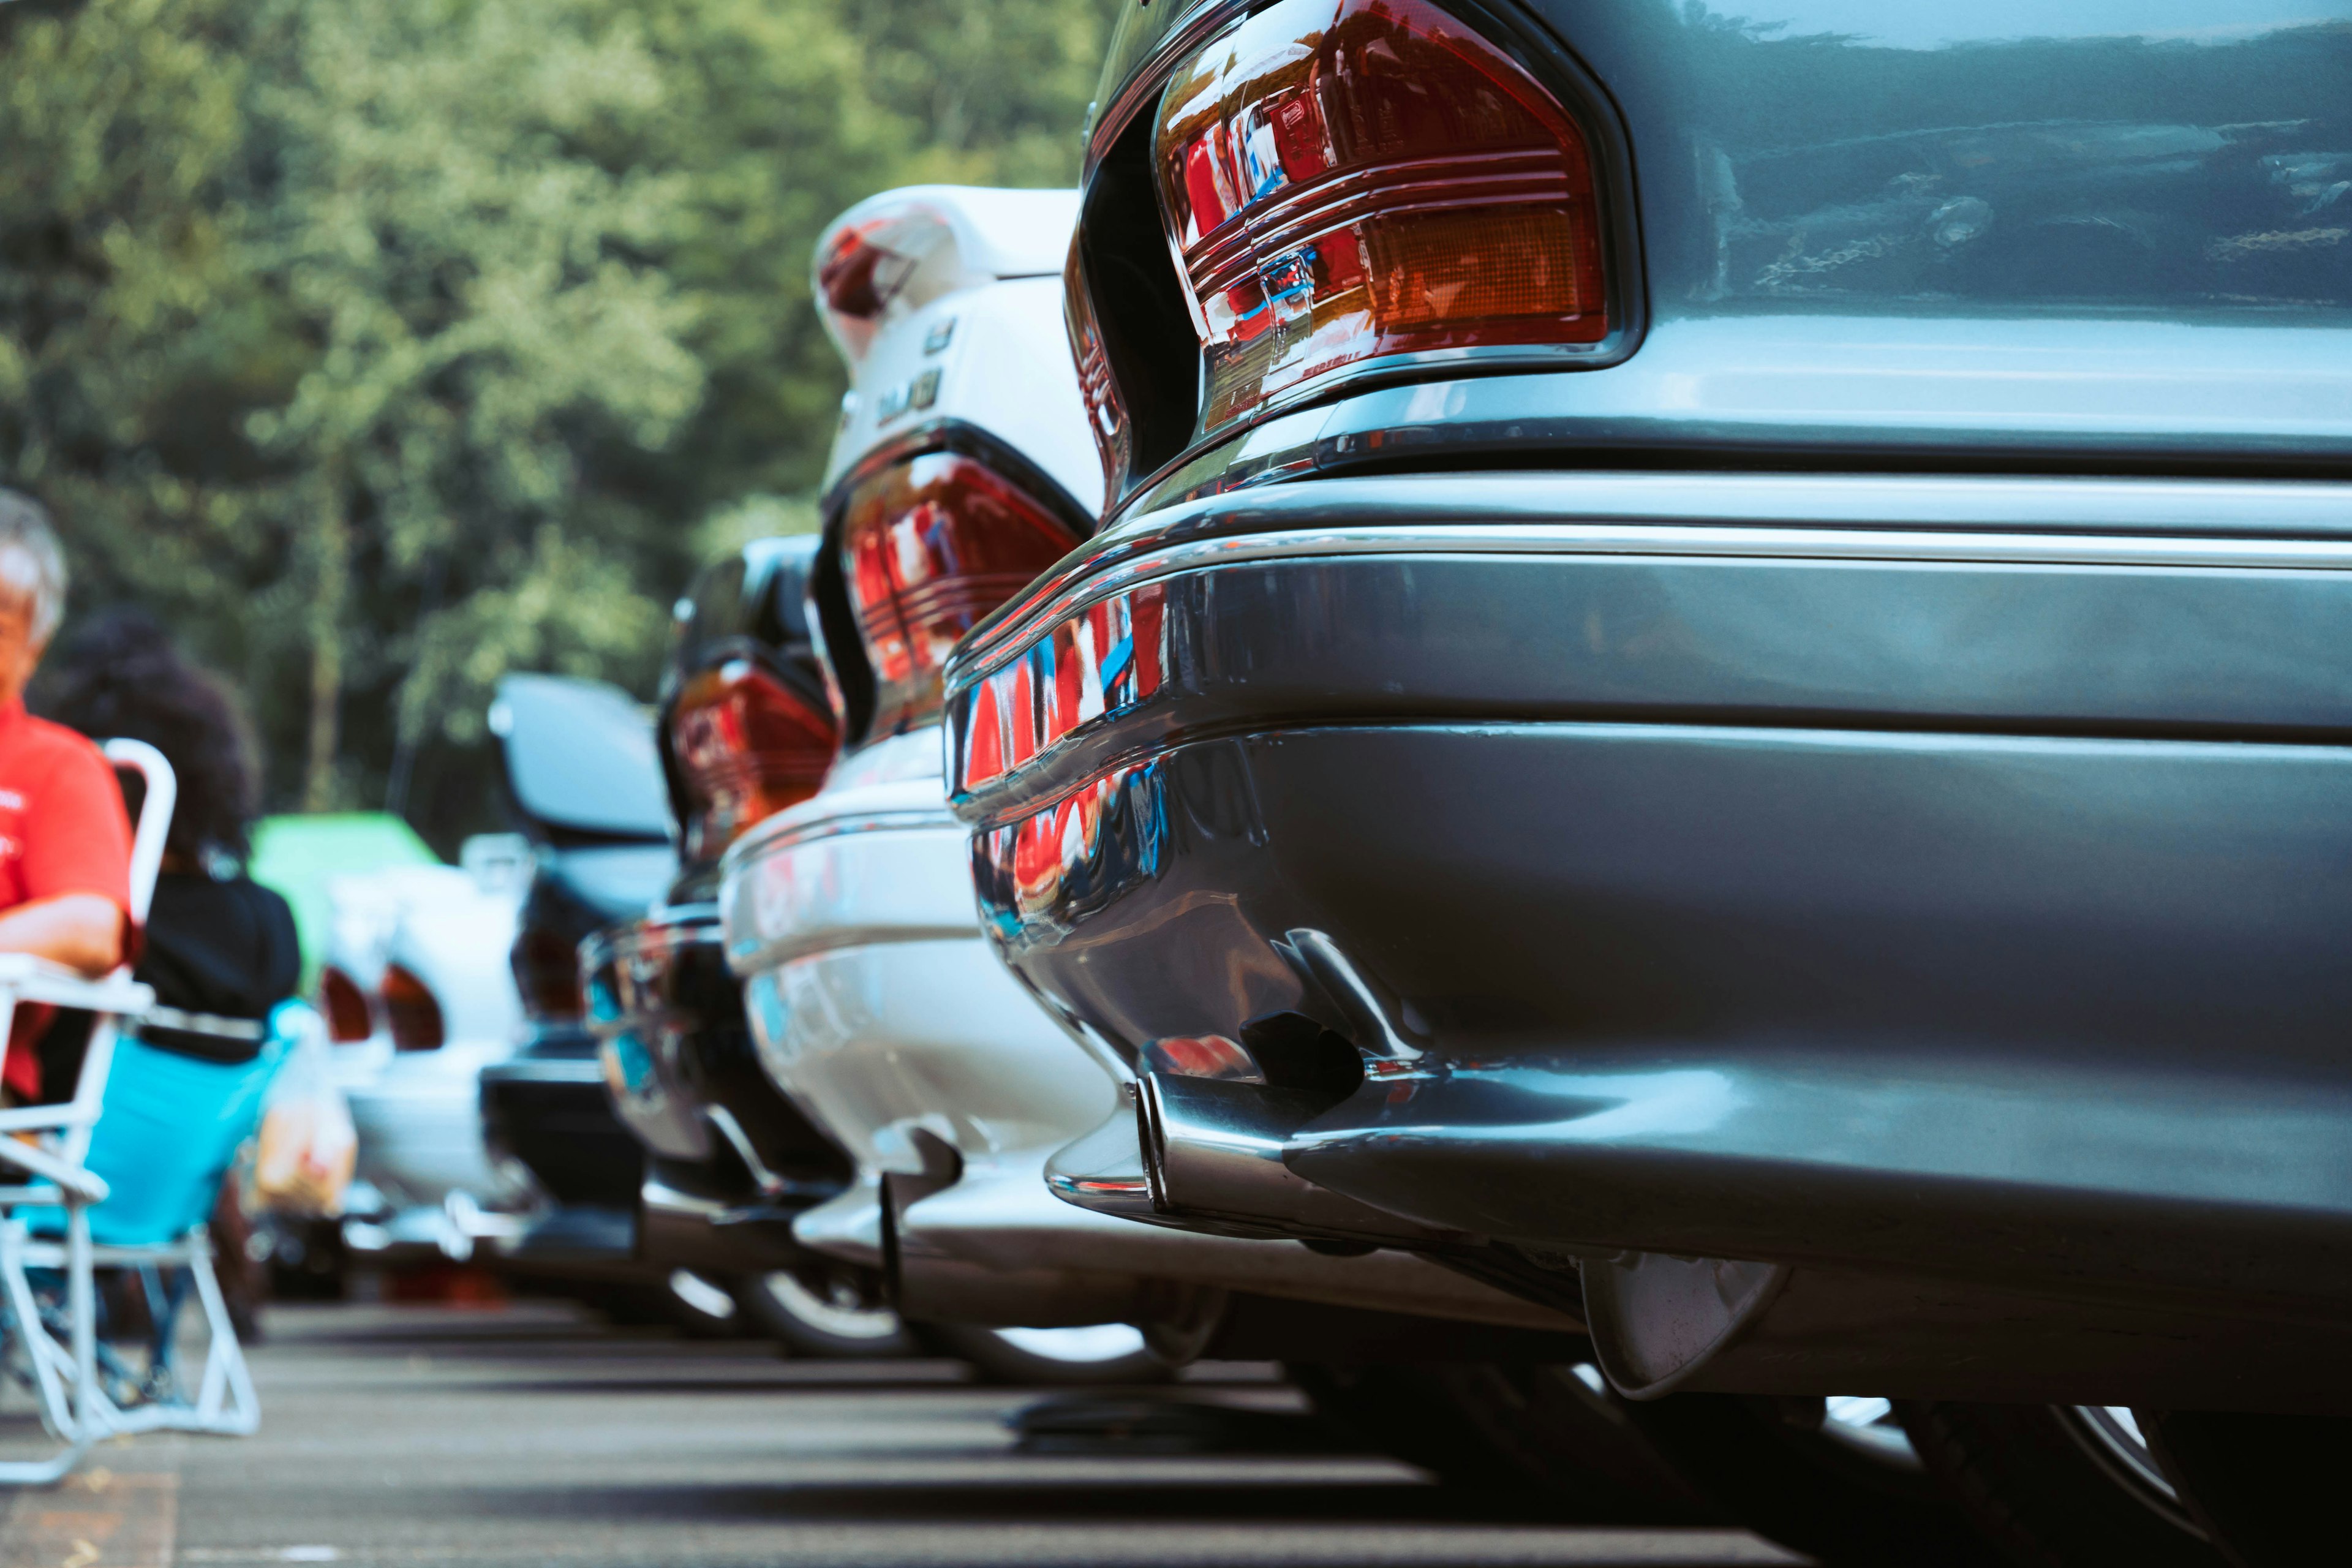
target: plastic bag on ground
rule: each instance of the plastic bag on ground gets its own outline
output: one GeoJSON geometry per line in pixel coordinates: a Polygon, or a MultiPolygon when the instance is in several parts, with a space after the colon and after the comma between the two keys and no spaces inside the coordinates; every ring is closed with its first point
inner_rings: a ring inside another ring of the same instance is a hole
{"type": "Polygon", "coordinates": [[[251,1185],[257,1208],[290,1216],[339,1216],[355,1165],[357,1137],[346,1100],[333,1081],[325,1024],[313,1010],[298,1003],[285,1005],[272,1019],[273,1027],[289,1029],[297,1038],[291,1055],[274,1083],[263,1116],[251,1185]]]}

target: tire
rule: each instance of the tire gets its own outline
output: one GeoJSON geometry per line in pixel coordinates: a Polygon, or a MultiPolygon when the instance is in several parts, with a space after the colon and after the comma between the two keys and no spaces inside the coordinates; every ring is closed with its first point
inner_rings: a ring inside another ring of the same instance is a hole
{"type": "Polygon", "coordinates": [[[1990,1568],[2000,1562],[1998,1552],[1920,1461],[1898,1426],[1826,1417],[1821,1402],[1710,1394],[1678,1394],[1622,1405],[1632,1424],[1698,1494],[1727,1519],[1832,1568],[1990,1568]]]}
{"type": "Polygon", "coordinates": [[[915,1331],[934,1351],[969,1362],[986,1382],[1013,1385],[1067,1387],[1140,1384],[1166,1381],[1171,1373],[1167,1363],[1144,1346],[1140,1333],[1124,1325],[1099,1325],[1078,1329],[1024,1329],[935,1322],[919,1325],[915,1331]]]}
{"type": "Polygon", "coordinates": [[[723,1289],[705,1278],[677,1269],[670,1279],[646,1279],[572,1285],[563,1292],[621,1327],[642,1328],[667,1327],[697,1339],[732,1338],[741,1331],[740,1315],[723,1289]],[[714,1300],[727,1300],[727,1311],[713,1310],[714,1300]],[[677,1275],[685,1276],[685,1291],[678,1289],[677,1275]]]}
{"type": "Polygon", "coordinates": [[[2232,1568],[2296,1568],[2337,1560],[2343,1528],[2342,1494],[2336,1490],[2352,1467],[2352,1420],[2327,1416],[2142,1411],[2137,1419],[2192,1514],[2232,1568]]]}
{"type": "Polygon", "coordinates": [[[792,1353],[828,1359],[879,1359],[908,1356],[919,1349],[913,1338],[889,1308],[862,1305],[856,1291],[841,1279],[821,1276],[810,1279],[784,1270],[740,1277],[735,1282],[735,1294],[753,1331],[772,1339],[792,1353]]]}
{"type": "Polygon", "coordinates": [[[2125,1417],[2094,1407],[1932,1403],[1909,1406],[1904,1423],[1922,1459],[2009,1558],[2024,1568],[2221,1568],[2225,1559],[2210,1542],[2125,1417]]]}
{"type": "Polygon", "coordinates": [[[1584,1380],[1576,1365],[1433,1364],[1342,1366],[1296,1363],[1287,1369],[1319,1413],[1359,1434],[1370,1446],[1428,1470],[1450,1486],[1539,1502],[1547,1513],[1566,1519],[1651,1523],[1691,1523],[1707,1518],[1706,1507],[1635,1432],[1613,1399],[1584,1380]]]}

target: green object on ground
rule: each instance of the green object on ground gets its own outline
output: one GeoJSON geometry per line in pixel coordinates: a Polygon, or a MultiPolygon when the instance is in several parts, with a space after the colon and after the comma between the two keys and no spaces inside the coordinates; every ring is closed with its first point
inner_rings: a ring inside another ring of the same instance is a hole
{"type": "Polygon", "coordinates": [[[403,819],[383,812],[279,816],[264,819],[255,827],[249,873],[256,881],[280,893],[292,907],[303,956],[302,991],[306,995],[313,989],[329,921],[328,883],[337,876],[369,872],[396,866],[439,864],[441,860],[403,819]]]}

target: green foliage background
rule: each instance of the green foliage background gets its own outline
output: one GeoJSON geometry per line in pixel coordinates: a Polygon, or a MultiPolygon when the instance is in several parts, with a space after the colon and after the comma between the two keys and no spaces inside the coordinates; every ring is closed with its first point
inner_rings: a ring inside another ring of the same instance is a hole
{"type": "Polygon", "coordinates": [[[250,696],[273,808],[399,806],[445,847],[487,811],[480,720],[490,685],[509,668],[596,675],[651,692],[670,600],[703,559],[756,532],[805,525],[844,379],[808,301],[808,256],[823,223],[866,194],[916,180],[1045,186],[1076,177],[1077,127],[1100,56],[1108,0],[21,0],[0,6],[0,481],[37,494],[58,514],[76,570],[75,610],[141,603],[250,696]]]}

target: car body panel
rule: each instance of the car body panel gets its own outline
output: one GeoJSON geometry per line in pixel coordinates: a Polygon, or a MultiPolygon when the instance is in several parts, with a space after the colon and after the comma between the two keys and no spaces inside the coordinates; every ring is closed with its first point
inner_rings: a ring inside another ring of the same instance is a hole
{"type": "MultiPolygon", "coordinates": [[[[1237,1245],[1134,1226],[1129,1251],[1157,1261],[1146,1273],[1137,1258],[1107,1268],[1096,1241],[1101,1222],[1076,1210],[1059,1225],[1037,1225],[1045,1158],[1126,1106],[1126,1068],[1066,1035],[997,962],[980,929],[962,831],[946,808],[939,726],[920,721],[905,732],[849,745],[816,797],[755,825],[725,855],[718,901],[730,964],[745,979],[745,1008],[771,1079],[856,1161],[856,1181],[794,1222],[808,1247],[868,1268],[895,1268],[900,1295],[943,1317],[1001,1324],[1066,1325],[1137,1318],[1153,1280],[1210,1280],[1237,1245]],[[947,1241],[927,1247],[922,1215],[934,1204],[947,1241]],[[891,1245],[901,1226],[914,1250],[891,1245]]],[[[998,193],[919,189],[873,198],[829,229],[819,256],[864,226],[915,262],[903,290],[875,321],[827,316],[856,384],[828,469],[835,479],[976,433],[975,461],[1022,469],[1022,483],[1076,528],[1099,501],[1101,482],[1071,363],[1059,352],[1059,277],[973,277],[1013,265],[1003,247],[969,239],[998,193]]],[[[1287,1241],[1249,1241],[1250,1277],[1270,1271],[1360,1300],[1360,1287],[1403,1278],[1414,1300],[1439,1300],[1523,1322],[1525,1304],[1421,1260],[1327,1258],[1287,1241]]],[[[1043,233],[1040,198],[1028,193],[1009,207],[1032,215],[1021,267],[1057,271],[1068,232],[1043,233]]],[[[845,605],[818,604],[827,626],[856,636],[845,605]]],[[[1055,209],[1065,226],[1076,214],[1074,192],[1055,209]]],[[[832,591],[819,572],[812,602],[832,591]]]]}
{"type": "Polygon", "coordinates": [[[803,1245],[872,1268],[886,1266],[895,1226],[901,1308],[911,1315],[1046,1325],[1115,1321],[1169,1305],[1166,1286],[1191,1284],[1541,1329],[1573,1328],[1573,1321],[1416,1258],[1323,1257],[1288,1239],[1193,1236],[1091,1215],[1053,1198],[1042,1177],[1051,1153],[1125,1110],[1125,1071],[1062,1032],[998,961],[978,926],[962,832],[946,814],[936,731],[925,730],[884,742],[861,767],[875,782],[834,788],[753,829],[728,856],[721,903],[731,961],[745,973],[745,1005],[768,1072],[859,1165],[859,1181],[794,1224],[803,1245]],[[939,1149],[952,1150],[953,1179],[940,1181],[939,1149]],[[912,1200],[895,1199],[885,1178],[911,1184],[912,1200]],[[933,769],[927,779],[902,776],[918,756],[933,769]]]}
{"type": "MultiPolygon", "coordinates": [[[[1640,342],[1608,363],[1561,369],[1558,357],[1495,344],[1380,361],[1267,401],[1249,435],[1140,453],[1113,500],[1147,507],[1244,476],[1246,443],[1284,448],[1289,464],[1430,463],[1447,451],[1808,452],[1898,461],[1974,454],[2019,461],[2283,464],[2342,473],[2347,457],[2345,333],[2351,329],[2352,30],[2344,9],[2191,0],[2150,9],[2078,0],[2021,13],[1952,4],[1786,6],[1765,22],[1641,0],[1466,0],[1456,8],[1560,93],[1598,142],[1621,249],[1616,289],[1640,342]]],[[[1115,197],[1118,137],[1176,58],[1244,7],[1230,4],[1144,8],[1119,19],[1091,134],[1087,209],[1130,221],[1135,203],[1115,197]]],[[[1112,356],[1115,375],[1159,374],[1112,356]]]]}
{"type": "Polygon", "coordinates": [[[933,420],[951,417],[984,431],[1052,476],[1090,514],[1102,503],[1101,475],[1079,406],[1076,369],[1066,354],[1037,349],[1061,341],[1062,258],[1078,203],[1076,191],[1016,191],[919,185],[882,193],[841,216],[818,240],[820,258],[845,234],[879,223],[888,227],[880,238],[922,258],[877,320],[853,321],[829,310],[822,312],[852,372],[853,385],[828,459],[824,483],[829,488],[872,451],[933,420]]]}
{"type": "Polygon", "coordinates": [[[1159,685],[1098,691],[1057,748],[961,795],[989,927],[1017,972],[1090,1035],[1147,1069],[1160,1041],[1247,1037],[1260,1019],[1298,1014],[1342,1034],[1364,1057],[1365,1086],[1298,1122],[1280,1152],[1297,1175],[1428,1226],[1582,1254],[1627,1249],[1958,1273],[2021,1289],[2116,1289],[2278,1303],[2352,1294],[2352,1186],[2335,1151],[2352,1123],[2340,1039],[2352,974],[2336,938],[2352,910],[2352,672],[2341,664],[2352,586],[2341,488],[2249,485],[2179,494],[2061,481],[1742,479],[1565,475],[1303,482],[1197,504],[1150,551],[1114,532],[971,645],[950,679],[966,760],[980,682],[1112,594],[1156,593],[1159,685]],[[1833,528],[1794,527],[1785,500],[1804,488],[1833,528]]]}
{"type": "MultiPolygon", "coordinates": [[[[949,813],[937,771],[929,778],[833,789],[754,829],[730,857],[721,901],[730,962],[746,978],[746,1008],[767,1069],[835,1139],[868,1168],[920,1172],[922,1163],[905,1141],[906,1129],[932,1122],[956,1146],[977,1156],[1056,1143],[1108,1117],[1118,1098],[1118,1079],[1076,1051],[996,962],[978,929],[961,832],[949,813]]],[[[937,764],[938,732],[929,730],[884,742],[937,764]]]]}
{"type": "MultiPolygon", "coordinates": [[[[478,1106],[478,1078],[483,1068],[509,1057],[519,1043],[522,1013],[504,959],[517,927],[522,861],[509,857],[478,875],[451,868],[410,868],[394,875],[390,906],[352,894],[352,937],[379,929],[381,958],[364,983],[396,963],[424,981],[441,1009],[446,1041],[438,1049],[408,1051],[364,1046],[337,1047],[355,1056],[345,1089],[360,1140],[356,1175],[400,1205],[438,1211],[456,1194],[492,1207],[520,1202],[524,1190],[512,1173],[499,1168],[484,1142],[478,1106]]],[[[346,889],[337,889],[338,910],[346,902],[346,889]]]]}
{"type": "Polygon", "coordinates": [[[1656,324],[1637,354],[1615,367],[1563,374],[1436,377],[1339,394],[1321,405],[1273,416],[1244,434],[1207,444],[1127,500],[1129,515],[1281,478],[1376,466],[1411,470],[1544,451],[1557,463],[1743,465],[1801,454],[1820,468],[2055,467],[2096,472],[2186,467],[2260,474],[2341,476],[2352,463],[2352,326],[2315,325],[2294,331],[2194,321],[1907,317],[1895,329],[1883,318],[1827,314],[1703,317],[1656,324]]]}

